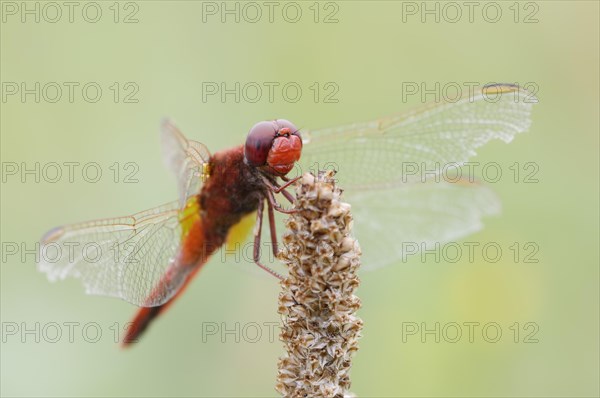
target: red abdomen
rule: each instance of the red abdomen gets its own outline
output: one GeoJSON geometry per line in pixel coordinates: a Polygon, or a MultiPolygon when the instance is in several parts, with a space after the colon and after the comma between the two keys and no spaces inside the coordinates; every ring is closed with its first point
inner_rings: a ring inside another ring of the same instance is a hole
{"type": "MultiPolygon", "coordinates": [[[[193,212],[188,214],[184,211],[180,221],[183,230],[179,262],[188,274],[184,283],[178,292],[168,301],[161,306],[140,308],[127,331],[123,344],[125,346],[135,342],[146,329],[153,319],[169,307],[184,290],[203,265],[207,262],[210,256],[224,244],[230,229],[240,221],[242,217],[256,210],[261,192],[259,181],[255,176],[254,170],[244,163],[243,147],[237,147],[229,150],[216,153],[211,159],[211,175],[196,198],[198,205],[193,212]]],[[[163,279],[170,277],[168,270],[163,279]]],[[[160,281],[157,291],[160,286],[165,281],[160,281]]]]}

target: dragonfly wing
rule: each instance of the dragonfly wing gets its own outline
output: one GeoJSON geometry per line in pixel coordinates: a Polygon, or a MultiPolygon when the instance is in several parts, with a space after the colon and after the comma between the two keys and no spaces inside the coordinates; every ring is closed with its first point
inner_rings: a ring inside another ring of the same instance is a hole
{"type": "Polygon", "coordinates": [[[179,220],[179,202],[175,201],[165,205],[129,216],[110,219],[104,219],[55,228],[42,238],[39,270],[45,273],[51,281],[73,277],[81,280],[88,294],[117,297],[139,306],[150,307],[163,304],[177,292],[191,269],[180,264],[178,260],[182,235],[182,230],[179,220]]]}
{"type": "Polygon", "coordinates": [[[432,176],[461,166],[476,154],[476,149],[495,139],[509,143],[518,133],[526,131],[531,123],[531,107],[538,101],[532,93],[513,85],[492,85],[475,90],[473,94],[456,101],[429,105],[408,113],[363,123],[303,133],[305,144],[301,161],[304,170],[334,168],[339,172],[336,176],[344,190],[344,197],[353,207],[355,232],[363,248],[363,265],[367,269],[406,260],[408,256],[440,244],[454,240],[481,229],[483,216],[499,213],[499,201],[489,189],[477,183],[469,183],[462,180],[454,182],[434,182],[432,176]]]}
{"type": "Polygon", "coordinates": [[[171,120],[166,119],[162,121],[161,130],[161,143],[163,159],[168,168],[174,173],[177,178],[180,198],[180,205],[182,208],[190,197],[199,193],[203,183],[209,176],[208,166],[210,158],[210,153],[206,146],[196,141],[188,140],[174,124],[171,120]]]}
{"type": "Polygon", "coordinates": [[[418,253],[455,240],[482,229],[482,217],[499,213],[501,204],[495,194],[487,187],[478,183],[470,183],[461,181],[461,183],[443,183],[405,184],[399,187],[379,190],[373,190],[344,194],[344,200],[352,204],[354,223],[354,233],[360,242],[363,254],[362,265],[363,270],[373,269],[393,263],[403,262],[418,253]]]}
{"type": "Polygon", "coordinates": [[[421,174],[413,175],[407,170],[436,170],[439,174],[446,167],[459,167],[475,154],[475,150],[493,139],[510,142],[516,134],[526,131],[530,125],[531,106],[538,100],[529,91],[511,85],[495,85],[476,90],[473,94],[454,102],[429,105],[415,111],[368,122],[302,133],[305,145],[300,165],[303,171],[335,167],[338,172],[337,177],[346,191],[355,188],[367,189],[410,182],[420,178],[421,174]]]}

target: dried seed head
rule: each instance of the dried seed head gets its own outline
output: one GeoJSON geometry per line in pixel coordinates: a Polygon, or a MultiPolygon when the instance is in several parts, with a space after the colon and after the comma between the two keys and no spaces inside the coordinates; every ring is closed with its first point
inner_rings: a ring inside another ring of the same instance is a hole
{"type": "Polygon", "coordinates": [[[319,173],[317,177],[307,172],[297,186],[295,208],[300,211],[291,215],[286,224],[287,228],[283,238],[284,246],[279,256],[288,268],[288,276],[282,283],[282,291],[279,296],[279,312],[284,320],[280,336],[288,353],[280,359],[276,390],[286,397],[333,397],[337,398],[354,396],[349,392],[350,382],[349,373],[353,354],[357,351],[362,321],[354,315],[360,306],[360,300],[353,293],[360,283],[357,274],[360,263],[360,249],[358,243],[350,234],[352,220],[349,204],[340,201],[341,190],[335,186],[332,171],[319,173]]]}

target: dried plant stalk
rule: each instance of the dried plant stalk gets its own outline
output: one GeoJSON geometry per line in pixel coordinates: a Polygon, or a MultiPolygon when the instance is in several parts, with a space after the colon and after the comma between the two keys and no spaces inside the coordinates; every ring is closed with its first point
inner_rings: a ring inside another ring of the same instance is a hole
{"type": "Polygon", "coordinates": [[[360,283],[356,274],[360,264],[360,249],[358,243],[350,234],[352,219],[349,204],[340,201],[341,190],[334,185],[333,172],[323,172],[316,178],[311,174],[305,174],[297,186],[295,208],[300,211],[292,214],[286,223],[287,229],[283,237],[284,244],[279,256],[289,269],[289,276],[282,281],[282,291],[279,296],[279,312],[282,316],[283,322],[280,338],[284,343],[287,353],[278,363],[277,391],[287,397],[349,397],[351,359],[357,350],[362,321],[354,315],[360,307],[360,299],[353,293],[360,283]]]}

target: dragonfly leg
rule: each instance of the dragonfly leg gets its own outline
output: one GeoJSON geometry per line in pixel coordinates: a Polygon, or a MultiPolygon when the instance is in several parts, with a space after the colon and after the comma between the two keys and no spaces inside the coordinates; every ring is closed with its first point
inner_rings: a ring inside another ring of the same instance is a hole
{"type": "Polygon", "coordinates": [[[270,231],[271,240],[273,253],[275,257],[277,257],[278,251],[278,244],[276,227],[275,220],[274,210],[273,206],[269,203],[267,203],[268,209],[268,215],[270,231]]]}
{"type": "Polygon", "coordinates": [[[276,202],[273,192],[270,190],[266,190],[266,195],[270,205],[277,211],[286,214],[291,214],[296,213],[300,210],[296,209],[286,209],[282,208],[280,204],[276,202]]]}
{"type": "Polygon", "coordinates": [[[283,180],[287,182],[281,186],[280,186],[277,184],[276,183],[273,190],[275,193],[279,193],[284,190],[297,181],[302,178],[302,176],[291,179],[283,180]]]}
{"type": "Polygon", "coordinates": [[[282,191],[283,196],[287,199],[288,199],[289,202],[293,204],[294,202],[294,198],[288,191],[284,190],[285,191],[282,191]]]}
{"type": "Polygon", "coordinates": [[[275,193],[281,193],[292,205],[294,202],[294,197],[285,189],[290,185],[302,177],[298,177],[291,180],[288,179],[286,183],[281,187],[275,182],[270,181],[267,177],[263,177],[263,181],[265,185],[269,188],[269,190],[275,193]]]}
{"type": "Polygon", "coordinates": [[[293,204],[294,202],[294,197],[285,189],[287,188],[292,184],[299,180],[302,177],[298,177],[287,181],[283,186],[275,185],[276,189],[273,191],[276,193],[281,193],[289,202],[293,204]]]}
{"type": "Polygon", "coordinates": [[[264,199],[260,197],[257,213],[257,217],[254,232],[253,260],[259,267],[281,280],[283,280],[283,278],[280,274],[268,267],[264,265],[260,262],[260,246],[262,226],[264,206],[264,199]]]}

